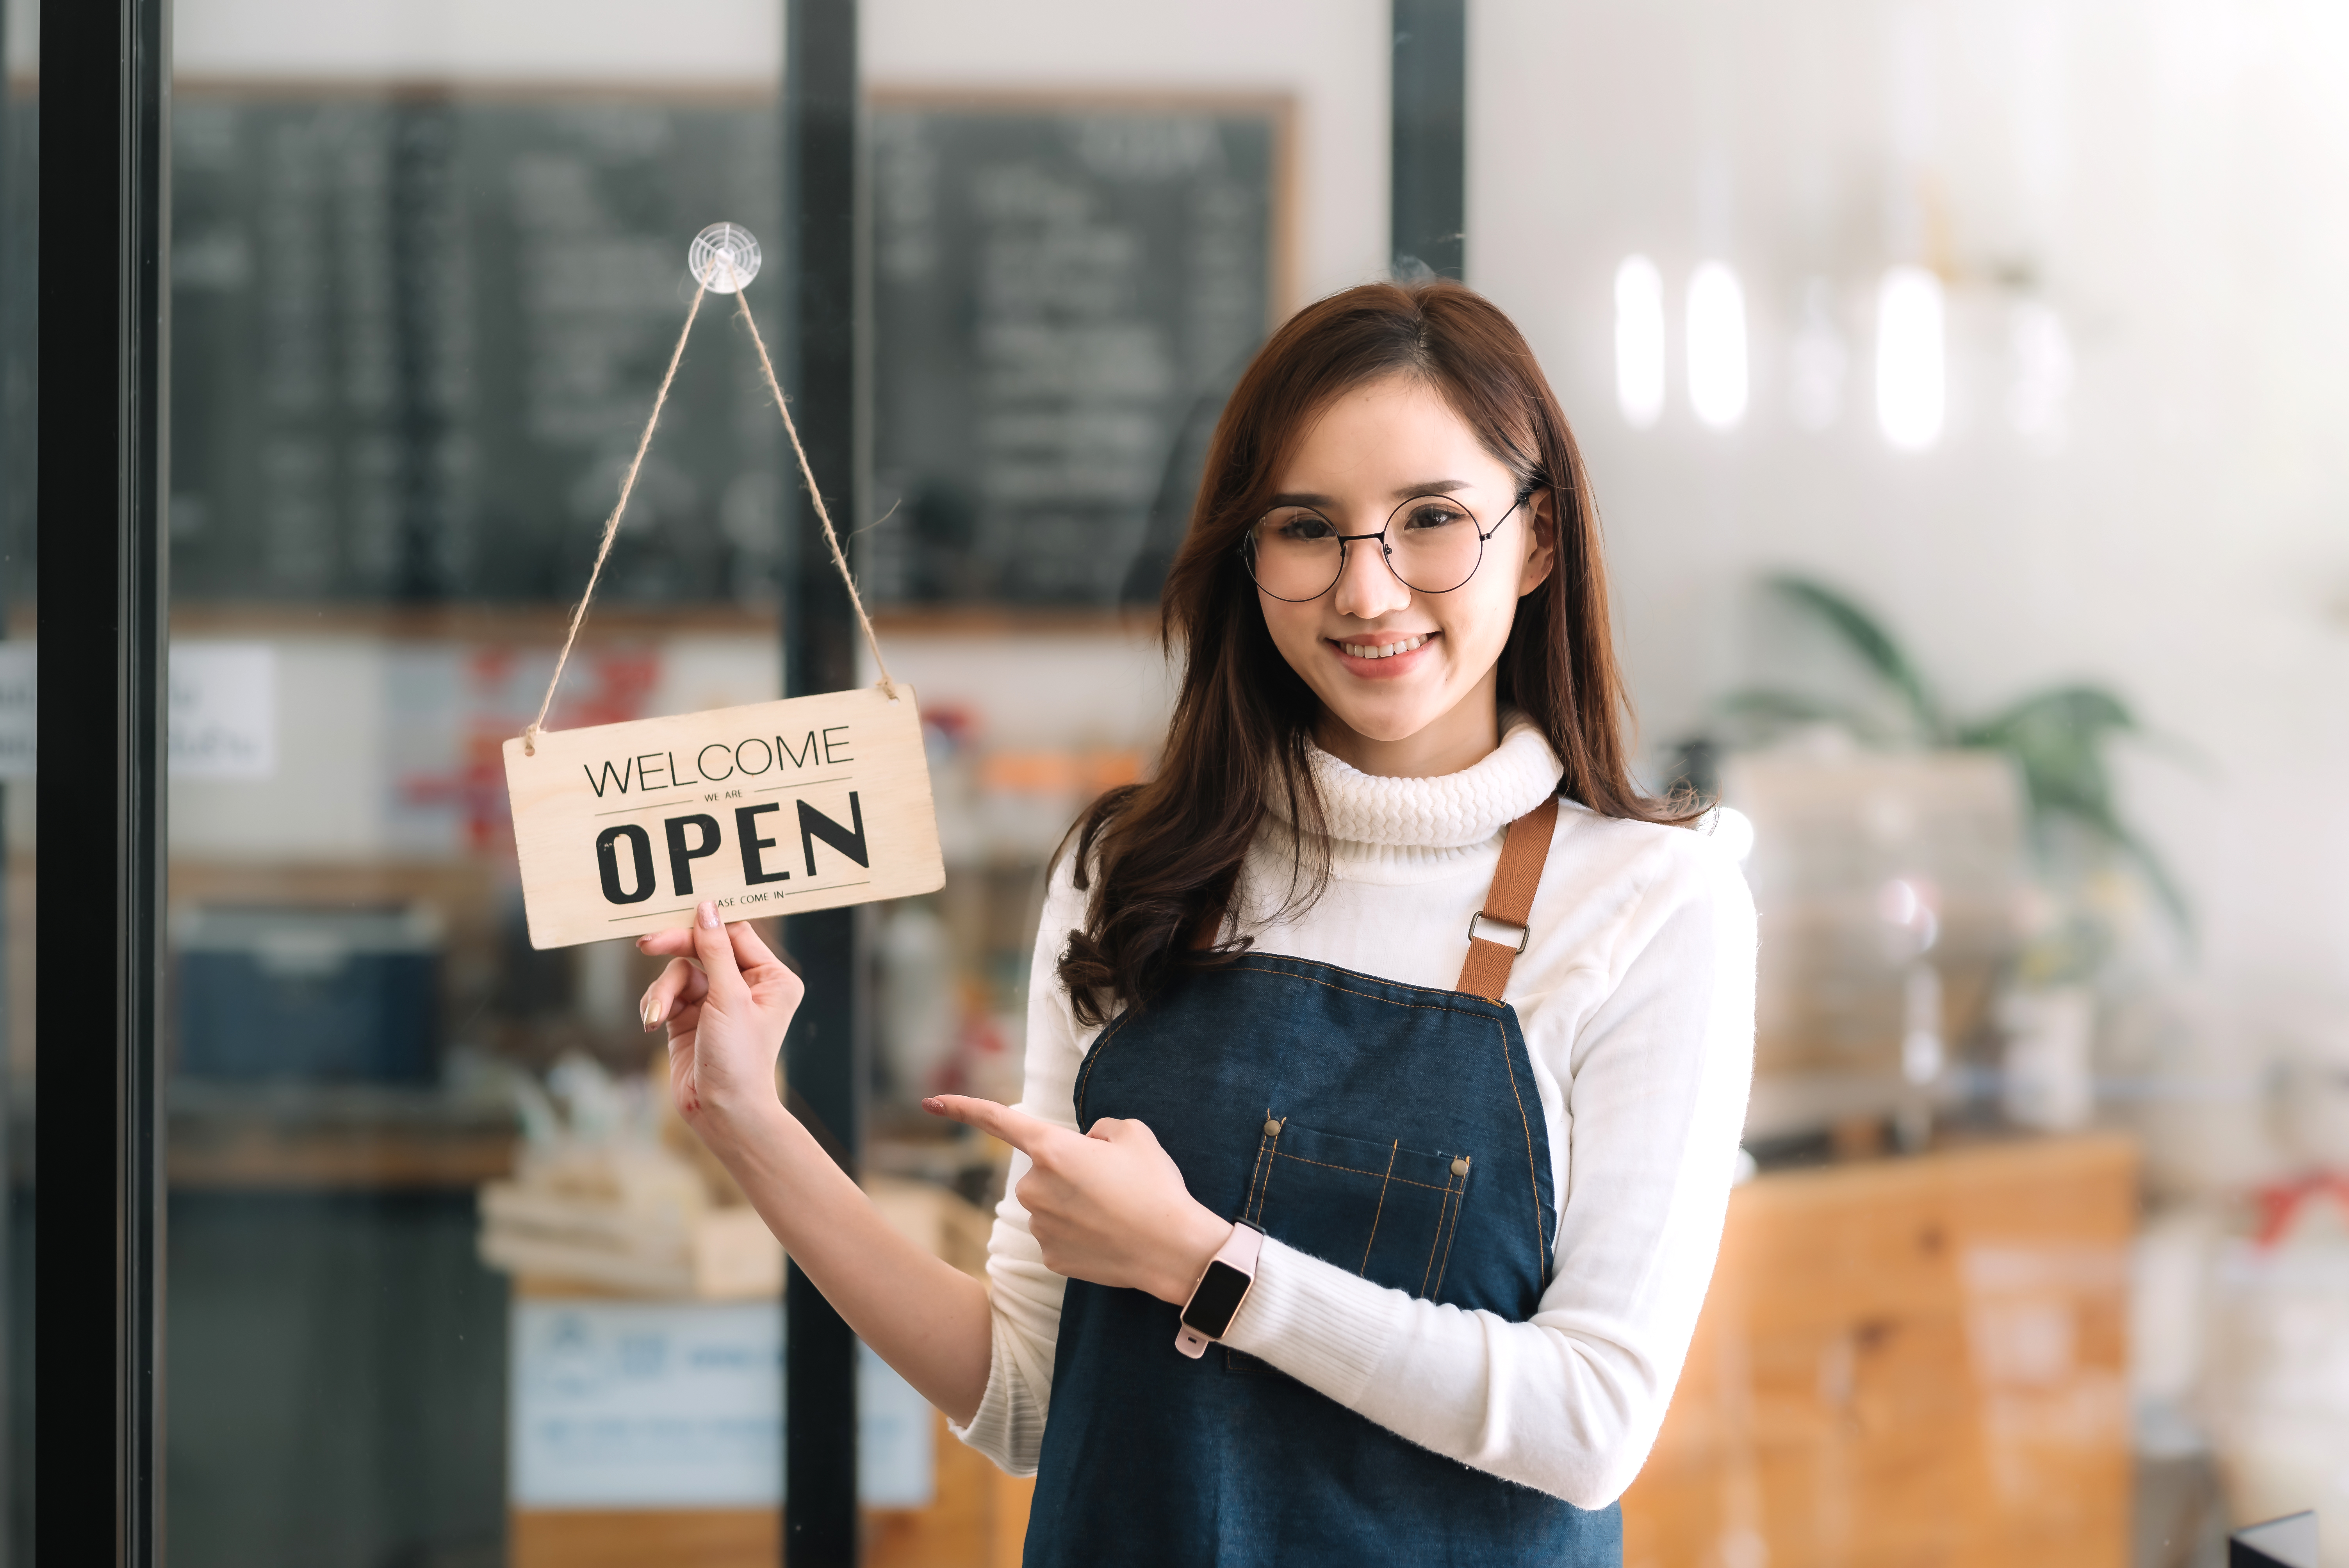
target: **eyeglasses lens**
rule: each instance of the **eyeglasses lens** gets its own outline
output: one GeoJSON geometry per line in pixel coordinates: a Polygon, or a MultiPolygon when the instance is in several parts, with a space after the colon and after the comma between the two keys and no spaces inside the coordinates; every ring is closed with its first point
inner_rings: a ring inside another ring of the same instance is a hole
{"type": "Polygon", "coordinates": [[[1408,500],[1392,514],[1381,535],[1343,540],[1340,527],[1318,509],[1295,506],[1275,508],[1257,521],[1250,536],[1250,570],[1259,587],[1275,597],[1297,602],[1317,598],[1335,584],[1342,570],[1345,549],[1383,549],[1386,564],[1397,579],[1419,593],[1446,593],[1462,585],[1474,574],[1481,560],[1484,532],[1473,512],[1451,498],[1437,496],[1408,500]]]}

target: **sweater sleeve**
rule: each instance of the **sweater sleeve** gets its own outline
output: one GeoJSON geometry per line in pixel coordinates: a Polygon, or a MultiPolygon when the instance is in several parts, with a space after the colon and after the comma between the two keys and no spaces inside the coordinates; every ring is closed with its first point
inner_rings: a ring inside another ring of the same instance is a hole
{"type": "MultiPolygon", "coordinates": [[[[990,1235],[988,1269],[993,1336],[988,1381],[979,1408],[968,1427],[948,1426],[955,1435],[1015,1475],[1033,1474],[1038,1466],[1066,1280],[1046,1266],[1016,1191],[1031,1166],[1027,1155],[1015,1151],[990,1235]]],[[[1074,1130],[1073,1085],[1092,1030],[1081,1030],[1055,972],[1069,933],[1083,923],[1083,896],[1074,887],[1071,865],[1064,861],[1051,877],[1030,965],[1023,1092],[1018,1109],[1052,1124],[1074,1130]]]]}
{"type": "Polygon", "coordinates": [[[1466,1464],[1590,1509],[1613,1501],[1636,1476],[1659,1430],[1712,1277],[1751,1078],[1755,930],[1752,900],[1734,864],[1709,845],[1693,842],[1664,852],[1665,866],[1627,910],[1607,957],[1600,998],[1565,1037],[1570,1186],[1562,1202],[1554,1274],[1533,1318],[1524,1324],[1416,1298],[1267,1239],[1255,1281],[1226,1340],[1405,1438],[1466,1464]]]}

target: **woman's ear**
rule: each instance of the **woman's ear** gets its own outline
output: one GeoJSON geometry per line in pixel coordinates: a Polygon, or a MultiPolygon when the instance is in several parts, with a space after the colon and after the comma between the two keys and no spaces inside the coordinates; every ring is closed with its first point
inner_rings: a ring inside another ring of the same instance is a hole
{"type": "Polygon", "coordinates": [[[1555,565],[1555,516],[1553,505],[1554,492],[1547,487],[1536,489],[1525,503],[1527,544],[1520,562],[1517,592],[1519,598],[1534,591],[1545,582],[1555,565]]]}

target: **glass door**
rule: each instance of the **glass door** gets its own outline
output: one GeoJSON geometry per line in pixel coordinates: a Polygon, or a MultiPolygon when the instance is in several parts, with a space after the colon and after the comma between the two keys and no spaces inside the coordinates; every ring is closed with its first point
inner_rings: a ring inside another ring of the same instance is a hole
{"type": "MultiPolygon", "coordinates": [[[[625,942],[539,952],[524,928],[499,748],[535,714],[692,294],[687,245],[709,223],[739,222],[767,245],[772,268],[748,296],[770,343],[793,345],[779,6],[606,11],[594,27],[517,3],[363,21],[336,9],[191,0],[175,7],[171,126],[169,944],[160,1044],[168,1140],[168,1554],[179,1564],[775,1563],[784,1493],[781,1255],[667,1107],[665,1069],[634,1013],[654,967],[625,942]]],[[[704,309],[546,724],[559,729],[781,696],[792,513],[781,433],[733,312],[704,309]]]]}

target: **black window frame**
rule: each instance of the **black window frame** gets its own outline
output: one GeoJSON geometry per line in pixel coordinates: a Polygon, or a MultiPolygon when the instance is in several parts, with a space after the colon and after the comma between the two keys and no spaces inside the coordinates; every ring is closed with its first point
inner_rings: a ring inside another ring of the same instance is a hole
{"type": "Polygon", "coordinates": [[[161,987],[168,566],[162,513],[167,480],[170,0],[42,0],[39,186],[36,548],[39,562],[38,805],[36,1037],[41,1046],[35,1113],[35,1542],[41,1562],[156,1563],[161,1548],[162,1139],[157,1063],[161,987]]]}

